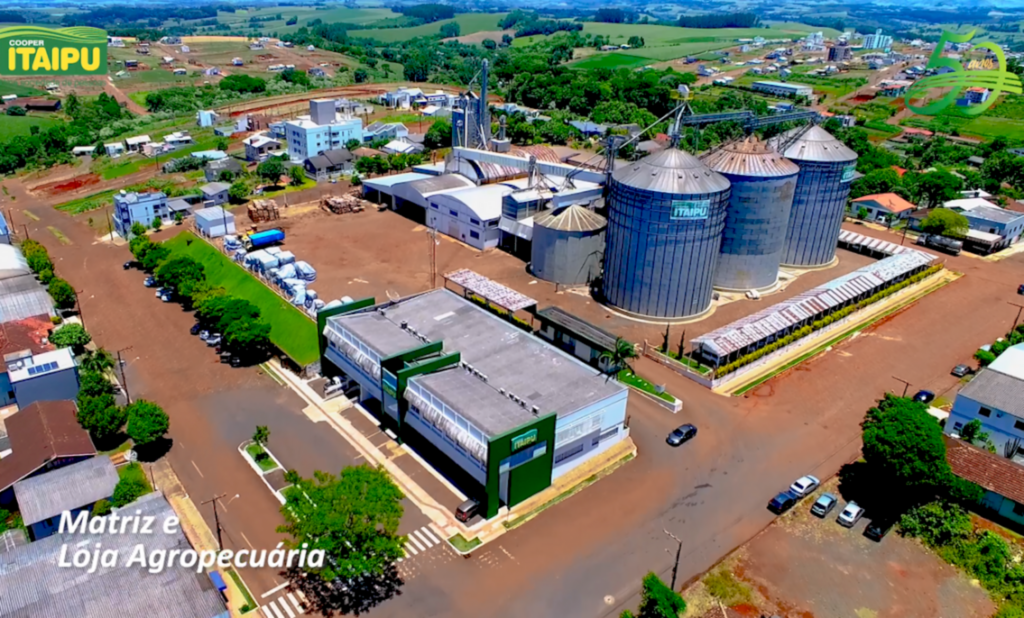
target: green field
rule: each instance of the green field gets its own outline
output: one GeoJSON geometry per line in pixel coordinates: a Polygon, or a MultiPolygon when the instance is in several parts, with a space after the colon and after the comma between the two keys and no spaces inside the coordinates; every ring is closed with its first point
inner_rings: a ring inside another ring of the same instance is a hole
{"type": "Polygon", "coordinates": [[[218,21],[240,29],[249,29],[249,17],[281,14],[283,19],[279,21],[259,22],[258,27],[261,31],[282,34],[294,32],[314,19],[321,19],[325,24],[338,22],[356,24],[363,24],[401,16],[385,8],[362,8],[358,9],[342,8],[331,8],[327,10],[317,10],[313,7],[294,7],[280,6],[247,11],[243,10],[232,13],[222,12],[218,14],[218,21]],[[298,18],[298,23],[290,26],[285,25],[286,21],[293,16],[298,18]]]}
{"type": "Polygon", "coordinates": [[[40,116],[16,116],[0,115],[0,139],[6,139],[20,135],[29,135],[31,126],[39,126],[41,131],[62,123],[56,118],[40,116]]]}
{"type": "Polygon", "coordinates": [[[965,117],[958,112],[958,108],[951,107],[937,117],[914,116],[904,122],[908,126],[923,128],[936,131],[947,132],[955,130],[962,135],[975,136],[990,139],[1001,136],[1011,139],[1024,140],[1024,115],[1020,112],[1024,106],[1024,95],[1003,94],[998,102],[979,117],[965,117]]]}
{"type": "Polygon", "coordinates": [[[44,92],[30,86],[15,82],[0,80],[0,96],[13,94],[19,96],[33,96],[44,95],[44,92]]]}
{"type": "Polygon", "coordinates": [[[608,53],[595,54],[578,61],[574,61],[571,66],[584,69],[593,69],[602,68],[615,69],[623,67],[627,67],[641,66],[650,63],[652,59],[635,56],[627,55],[620,53],[612,52],[608,53]]]}
{"type": "Polygon", "coordinates": [[[500,29],[497,24],[504,17],[505,13],[482,14],[478,13],[458,14],[454,19],[439,21],[414,27],[350,31],[350,36],[365,38],[370,38],[386,43],[411,39],[416,37],[434,35],[438,34],[442,25],[454,22],[459,23],[461,30],[460,35],[464,36],[484,31],[495,31],[500,29]]]}
{"type": "Polygon", "coordinates": [[[290,357],[302,366],[315,362],[319,356],[319,346],[316,324],[302,313],[216,249],[188,232],[183,232],[163,243],[171,250],[172,257],[186,255],[203,264],[207,280],[225,289],[229,295],[249,300],[259,308],[263,319],[271,325],[271,341],[290,357]]]}

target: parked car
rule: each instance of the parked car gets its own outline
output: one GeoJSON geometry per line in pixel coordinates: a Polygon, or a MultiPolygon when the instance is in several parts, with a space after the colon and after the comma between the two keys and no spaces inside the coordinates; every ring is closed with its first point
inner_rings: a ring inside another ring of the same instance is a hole
{"type": "Polygon", "coordinates": [[[797,497],[787,490],[775,496],[768,504],[768,509],[778,514],[781,514],[791,508],[797,502],[797,497]]]}
{"type": "Polygon", "coordinates": [[[832,493],[823,493],[811,507],[811,513],[819,517],[824,518],[835,507],[839,500],[832,493]]]}
{"type": "Polygon", "coordinates": [[[879,543],[885,535],[892,529],[896,521],[895,517],[887,516],[872,519],[864,531],[864,536],[879,543]]]}
{"type": "Polygon", "coordinates": [[[160,299],[164,302],[172,302],[173,298],[172,294],[168,292],[165,292],[164,294],[160,296],[160,299]]]}
{"type": "Polygon", "coordinates": [[[1023,284],[1018,287],[1017,292],[1020,295],[1024,295],[1024,284],[1023,284]]]}
{"type": "Polygon", "coordinates": [[[208,340],[210,336],[210,335],[209,331],[205,330],[201,330],[199,334],[199,336],[200,340],[204,341],[204,342],[208,340]]]}
{"type": "Polygon", "coordinates": [[[477,514],[480,505],[476,500],[468,499],[457,508],[455,514],[457,519],[462,522],[468,522],[471,518],[477,514]]]}
{"type": "Polygon", "coordinates": [[[232,353],[224,351],[226,352],[220,352],[219,355],[220,363],[225,364],[230,362],[232,358],[232,353]]]}
{"type": "Polygon", "coordinates": [[[198,335],[202,332],[202,328],[201,324],[197,322],[192,326],[190,330],[190,334],[194,336],[198,335]]]}
{"type": "Polygon", "coordinates": [[[206,345],[210,347],[214,347],[219,345],[222,341],[222,337],[220,333],[215,333],[211,335],[206,339],[206,345]]]}
{"type": "Polygon", "coordinates": [[[667,437],[666,442],[673,447],[677,447],[695,437],[697,433],[697,428],[691,424],[684,424],[672,431],[667,437]]]}
{"type": "Polygon", "coordinates": [[[128,261],[123,264],[123,269],[125,270],[129,270],[137,266],[138,264],[139,263],[132,260],[128,261]]]}
{"type": "Polygon", "coordinates": [[[964,364],[958,364],[952,369],[951,373],[955,376],[960,378],[964,377],[972,372],[971,368],[964,364]]]}
{"type": "Polygon", "coordinates": [[[233,367],[238,368],[236,367],[241,367],[242,363],[242,362],[241,358],[237,356],[233,356],[231,359],[230,364],[233,367]]]}
{"type": "Polygon", "coordinates": [[[807,475],[796,480],[789,488],[789,492],[799,498],[801,498],[811,493],[820,485],[820,481],[815,476],[807,475]]]}
{"type": "Polygon", "coordinates": [[[144,286],[147,287],[152,287],[156,285],[156,281],[154,276],[148,276],[144,281],[144,286]]]}
{"type": "Polygon", "coordinates": [[[839,524],[849,528],[854,526],[862,517],[864,513],[864,509],[851,500],[846,506],[836,519],[839,524]]]}
{"type": "Polygon", "coordinates": [[[917,402],[925,403],[929,403],[935,399],[935,395],[933,392],[925,390],[920,390],[914,395],[913,400],[917,402]]]}

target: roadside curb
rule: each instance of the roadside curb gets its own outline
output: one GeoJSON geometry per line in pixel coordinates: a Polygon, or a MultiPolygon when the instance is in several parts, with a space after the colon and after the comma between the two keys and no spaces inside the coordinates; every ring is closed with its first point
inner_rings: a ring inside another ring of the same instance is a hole
{"type": "Polygon", "coordinates": [[[281,491],[275,490],[270,484],[265,477],[266,473],[272,472],[279,469],[283,471],[286,469],[267,447],[262,447],[264,451],[275,463],[277,467],[268,471],[264,472],[259,466],[245,450],[247,446],[255,443],[251,440],[247,440],[237,447],[238,452],[249,465],[259,476],[262,481],[278,500],[282,505],[285,504],[286,500],[281,491]]]}
{"type": "Polygon", "coordinates": [[[632,391],[641,395],[675,414],[682,410],[683,400],[673,397],[675,400],[675,404],[627,383],[621,382],[619,383],[626,386],[632,391]]]}

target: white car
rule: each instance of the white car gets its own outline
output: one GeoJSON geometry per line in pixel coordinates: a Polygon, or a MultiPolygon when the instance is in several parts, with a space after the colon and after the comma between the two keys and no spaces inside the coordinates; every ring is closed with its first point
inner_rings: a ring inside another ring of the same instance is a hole
{"type": "Polygon", "coordinates": [[[812,492],[820,485],[820,481],[815,476],[807,475],[798,479],[790,486],[789,491],[798,497],[804,497],[812,492]]]}
{"type": "Polygon", "coordinates": [[[849,528],[854,526],[861,518],[865,512],[863,508],[856,504],[856,502],[850,501],[837,518],[837,522],[841,525],[849,528]]]}

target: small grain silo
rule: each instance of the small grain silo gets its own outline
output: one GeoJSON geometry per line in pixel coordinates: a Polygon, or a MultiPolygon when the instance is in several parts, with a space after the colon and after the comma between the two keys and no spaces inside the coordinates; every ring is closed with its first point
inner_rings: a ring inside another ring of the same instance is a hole
{"type": "Polygon", "coordinates": [[[565,208],[546,211],[534,216],[531,255],[531,270],[539,278],[560,284],[575,285],[588,284],[599,276],[604,249],[607,219],[580,205],[572,205],[565,208]]]}
{"type": "Polygon", "coordinates": [[[608,303],[627,312],[643,316],[663,318],[680,318],[698,315],[709,310],[712,298],[712,276],[719,249],[730,185],[726,178],[710,169],[694,156],[673,147],[621,168],[613,172],[608,200],[608,226],[603,278],[603,294],[608,303]]]}
{"type": "Polygon", "coordinates": [[[809,267],[829,265],[835,258],[835,252],[852,180],[855,174],[857,154],[822,128],[815,126],[806,130],[798,128],[780,136],[778,143],[783,146],[782,154],[800,167],[781,261],[783,265],[809,267]]]}
{"type": "Polygon", "coordinates": [[[703,162],[730,181],[732,189],[726,213],[722,242],[714,274],[714,286],[719,289],[736,291],[765,290],[776,284],[797,178],[800,168],[771,149],[765,142],[751,136],[743,140],[728,144],[704,157],[703,162]]]}

